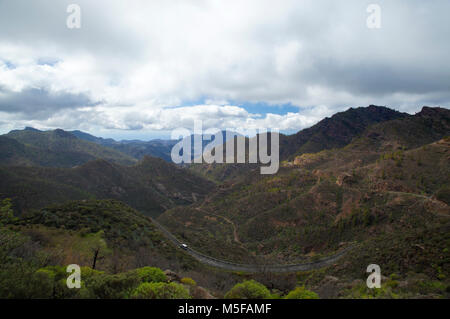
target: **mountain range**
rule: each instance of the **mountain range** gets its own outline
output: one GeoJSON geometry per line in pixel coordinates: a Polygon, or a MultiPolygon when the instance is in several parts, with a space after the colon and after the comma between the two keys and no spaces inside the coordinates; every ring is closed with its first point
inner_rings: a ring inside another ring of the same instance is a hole
{"type": "Polygon", "coordinates": [[[2,164],[13,165],[43,166],[50,167],[71,167],[83,164],[91,160],[102,158],[109,161],[125,165],[135,164],[137,160],[125,154],[109,148],[105,148],[93,143],[82,140],[63,130],[59,129],[52,131],[40,131],[30,128],[24,130],[16,130],[12,131],[7,134],[0,136],[0,149],[2,150],[0,160],[2,164]]]}
{"type": "MultiPolygon", "coordinates": [[[[377,122],[351,138],[346,137],[349,143],[341,148],[322,147],[322,152],[303,153],[305,142],[301,138],[300,150],[291,154],[301,154],[284,163],[278,174],[264,178],[249,165],[249,170],[239,167],[239,174],[231,174],[225,177],[215,172],[231,168],[226,164],[205,165],[193,168],[210,177],[219,176],[218,181],[225,181],[219,191],[211,193],[205,201],[191,207],[191,213],[186,213],[186,208],[176,208],[168,211],[159,217],[161,222],[191,241],[204,248],[207,253],[220,257],[236,255],[236,260],[249,255],[248,250],[255,254],[268,254],[275,259],[286,258],[297,258],[311,250],[326,251],[326,247],[335,249],[340,241],[331,237],[338,222],[343,218],[362,210],[370,211],[375,208],[367,201],[374,196],[391,196],[397,192],[402,196],[409,193],[431,198],[447,192],[450,181],[448,138],[450,131],[450,111],[445,108],[425,108],[415,115],[403,115],[393,112],[394,119],[377,122]],[[218,215],[233,222],[229,224],[219,224],[209,218],[218,215]],[[240,241],[233,240],[229,226],[235,225],[240,241]],[[197,235],[214,233],[213,240],[197,235]],[[295,253],[294,243],[298,243],[299,251],[295,253]],[[230,244],[228,250],[222,242],[230,244]],[[320,241],[316,236],[325,236],[320,241]],[[221,249],[216,249],[215,244],[220,245],[221,249]],[[315,236],[307,240],[311,233],[315,236]],[[248,246],[243,252],[242,246],[248,246]],[[192,227],[181,227],[188,224],[192,227]]],[[[307,131],[307,136],[324,136],[320,133],[314,134],[309,133],[320,128],[345,127],[341,120],[365,110],[358,109],[325,120],[307,131]]],[[[448,205],[447,195],[442,195],[443,201],[448,205]]],[[[374,113],[374,107],[368,107],[369,114],[374,113]]],[[[381,114],[386,114],[386,108],[379,108],[381,114]]],[[[335,140],[345,140],[341,134],[335,140]]],[[[296,135],[303,136],[302,131],[296,135]]]]}
{"type": "Polygon", "coordinates": [[[16,218],[10,221],[11,228],[27,239],[36,252],[51,254],[53,263],[75,260],[83,265],[91,261],[91,250],[83,248],[93,238],[104,238],[109,250],[97,264],[104,272],[121,273],[145,265],[170,268],[201,283],[203,295],[223,297],[226,291],[243,279],[255,279],[271,289],[272,293],[283,295],[300,284],[324,298],[344,298],[449,297],[450,236],[450,110],[439,107],[425,107],[414,115],[372,105],[341,112],[293,135],[280,135],[281,168],[276,175],[261,176],[257,164],[198,164],[178,166],[166,160],[175,141],[117,141],[99,138],[80,131],[39,131],[31,128],[13,131],[0,137],[0,197],[11,198],[16,218]],[[303,262],[307,264],[351,248],[347,254],[333,264],[320,269],[289,274],[225,272],[203,265],[173,245],[148,217],[162,225],[179,242],[185,243],[200,254],[228,262],[263,265],[283,265],[303,262]],[[375,293],[365,288],[366,266],[373,263],[381,265],[384,288],[375,293]],[[62,253],[52,237],[57,238],[66,249],[62,253]],[[161,158],[147,156],[158,149],[161,158]]]}
{"type": "Polygon", "coordinates": [[[213,183],[190,172],[158,158],[145,157],[134,166],[123,166],[100,159],[72,168],[60,168],[28,166],[16,166],[0,167],[0,174],[1,178],[0,189],[2,196],[12,198],[16,208],[19,212],[23,212],[44,207],[51,204],[80,199],[115,199],[120,200],[148,215],[158,215],[167,209],[176,205],[190,203],[202,199],[206,193],[212,189],[213,183]]]}
{"type": "MultiPolygon", "coordinates": [[[[65,131],[61,129],[43,131],[30,127],[21,130],[15,130],[0,136],[0,164],[13,165],[21,165],[55,167],[71,167],[83,164],[93,159],[102,159],[124,165],[133,165],[146,156],[161,158],[168,162],[172,162],[171,153],[173,146],[182,140],[172,140],[156,139],[148,141],[132,140],[125,140],[117,141],[111,138],[105,139],[78,130],[72,131],[65,131]]],[[[202,151],[208,145],[212,147],[220,144],[217,141],[201,136],[202,144],[202,151]]],[[[191,143],[191,159],[195,159],[194,146],[195,134],[190,135],[191,143]]],[[[228,133],[238,137],[238,133],[222,131],[222,141],[226,142],[228,133]]]]}

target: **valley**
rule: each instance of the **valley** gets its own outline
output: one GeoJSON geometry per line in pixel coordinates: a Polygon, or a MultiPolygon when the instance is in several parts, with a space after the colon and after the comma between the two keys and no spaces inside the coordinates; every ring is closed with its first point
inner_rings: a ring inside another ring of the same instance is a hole
{"type": "Polygon", "coordinates": [[[197,164],[178,166],[164,159],[133,152],[122,152],[121,147],[110,147],[114,142],[85,135],[80,132],[22,130],[0,136],[0,192],[2,203],[0,266],[3,271],[1,296],[42,297],[34,286],[36,282],[26,282],[26,276],[44,276],[50,285],[62,289],[59,297],[126,298],[139,295],[143,277],[138,277],[145,267],[156,267],[165,270],[164,285],[195,298],[220,298],[232,294],[233,285],[263,284],[270,296],[284,297],[297,287],[302,287],[322,298],[447,298],[449,293],[450,231],[450,110],[443,108],[424,107],[415,116],[372,105],[339,113],[293,135],[280,135],[280,169],[276,175],[261,175],[257,164],[197,164]],[[50,278],[61,278],[61,266],[75,262],[86,268],[86,289],[73,296],[50,278]],[[364,286],[367,264],[378,263],[382,269],[384,288],[375,293],[364,286]]]}

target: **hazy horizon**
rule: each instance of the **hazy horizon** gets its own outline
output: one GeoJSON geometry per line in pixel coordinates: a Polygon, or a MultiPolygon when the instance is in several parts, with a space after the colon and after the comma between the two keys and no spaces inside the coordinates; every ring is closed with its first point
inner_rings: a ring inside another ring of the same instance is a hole
{"type": "MultiPolygon", "coordinates": [[[[6,134],[13,130],[23,130],[29,128],[36,129],[42,131],[49,131],[57,129],[61,129],[67,131],[81,131],[97,137],[105,138],[106,139],[110,138],[120,142],[120,141],[135,140],[146,141],[159,140],[157,139],[166,140],[171,140],[171,131],[163,132],[150,132],[152,133],[140,132],[138,135],[134,130],[122,131],[115,133],[109,132],[99,133],[99,134],[86,130],[66,128],[61,127],[51,128],[40,128],[29,126],[22,126],[6,131],[0,131],[0,134],[6,134]]],[[[324,119],[331,116],[325,116],[314,123],[297,131],[297,130],[288,131],[284,130],[280,130],[280,133],[287,135],[292,135],[297,133],[304,129],[308,128],[313,126],[324,119]]],[[[427,106],[425,105],[415,112],[404,112],[413,115],[415,113],[420,112],[421,108],[427,106]]],[[[344,112],[352,108],[365,107],[368,106],[359,106],[357,107],[351,107],[339,112],[344,112]]],[[[391,109],[396,111],[403,112],[402,111],[393,107],[383,106],[391,109]]],[[[440,107],[447,108],[449,107],[438,105],[440,106],[432,106],[428,105],[430,107],[440,107]]],[[[333,116],[334,114],[330,115],[333,116]]]]}

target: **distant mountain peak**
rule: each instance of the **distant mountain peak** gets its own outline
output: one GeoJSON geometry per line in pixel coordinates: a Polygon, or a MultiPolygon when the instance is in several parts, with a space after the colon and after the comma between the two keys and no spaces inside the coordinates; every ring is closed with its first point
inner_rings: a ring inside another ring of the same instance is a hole
{"type": "Polygon", "coordinates": [[[306,153],[314,153],[326,149],[337,148],[342,147],[350,143],[353,138],[364,131],[370,125],[407,116],[408,115],[384,106],[369,105],[368,107],[364,107],[350,108],[345,111],[337,113],[330,117],[324,119],[313,126],[290,136],[284,136],[280,142],[281,147],[280,152],[282,159],[288,159],[306,153]]]}
{"type": "Polygon", "coordinates": [[[449,112],[449,110],[445,108],[439,107],[435,107],[423,106],[421,111],[418,114],[422,116],[431,116],[444,112],[449,112]]]}
{"type": "Polygon", "coordinates": [[[61,129],[55,129],[53,132],[54,135],[61,138],[77,139],[78,138],[74,135],[68,132],[61,129]]]}
{"type": "Polygon", "coordinates": [[[41,131],[35,128],[26,126],[24,130],[27,131],[41,132],[41,131]]]}
{"type": "MultiPolygon", "coordinates": [[[[28,165],[35,165],[49,167],[72,167],[80,165],[96,158],[100,158],[125,165],[131,165],[137,162],[134,158],[115,150],[87,141],[78,138],[74,135],[62,129],[42,131],[31,129],[26,129],[22,130],[14,130],[2,136],[11,138],[18,142],[20,146],[14,157],[5,157],[0,163],[25,163],[28,165]]],[[[4,139],[3,144],[7,143],[4,139]]],[[[8,152],[12,155],[15,154],[8,152]]]]}

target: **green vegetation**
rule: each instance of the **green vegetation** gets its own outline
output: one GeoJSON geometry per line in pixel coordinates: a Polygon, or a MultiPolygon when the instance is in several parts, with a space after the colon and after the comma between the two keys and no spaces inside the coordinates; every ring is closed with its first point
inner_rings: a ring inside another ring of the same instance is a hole
{"type": "Polygon", "coordinates": [[[48,299],[87,298],[114,299],[134,298],[145,299],[159,299],[163,298],[168,299],[186,299],[190,298],[189,291],[180,284],[173,282],[168,283],[158,282],[146,282],[140,279],[135,271],[131,271],[114,275],[96,271],[86,267],[82,267],[81,278],[82,278],[81,289],[71,289],[67,288],[66,281],[68,275],[65,268],[60,266],[49,266],[38,269],[28,277],[28,283],[25,289],[21,290],[22,294],[17,295],[19,287],[6,286],[1,291],[1,297],[37,298],[48,299]]]}
{"type": "Polygon", "coordinates": [[[142,268],[136,269],[137,272],[141,281],[146,282],[165,282],[168,280],[166,276],[162,270],[158,268],[154,267],[144,267],[142,268]]]}
{"type": "Polygon", "coordinates": [[[72,168],[38,167],[56,164],[55,152],[67,158],[67,147],[73,147],[75,161],[85,161],[75,138],[62,131],[40,133],[16,132],[0,137],[0,162],[17,166],[0,166],[0,193],[7,198],[0,201],[0,298],[212,298],[216,297],[237,298],[449,298],[450,288],[450,208],[450,165],[450,139],[444,138],[450,130],[450,111],[439,108],[425,108],[417,115],[408,115],[373,106],[341,113],[293,136],[280,138],[283,167],[273,176],[260,175],[258,165],[194,165],[191,170],[147,157],[131,168],[100,159],[72,168]],[[227,272],[202,265],[166,239],[144,214],[154,216],[182,242],[203,253],[223,260],[260,265],[311,262],[336,253],[351,245],[353,249],[338,260],[321,269],[289,274],[227,272]],[[367,264],[380,264],[383,276],[381,289],[368,289],[365,284],[367,264]],[[69,290],[65,282],[68,264],[81,265],[82,289],[69,290]],[[50,148],[47,159],[38,149],[50,148]],[[214,179],[214,183],[198,175],[214,179]]]}
{"type": "MultiPolygon", "coordinates": [[[[399,118],[369,126],[342,148],[326,149],[317,153],[301,155],[297,162],[286,162],[275,176],[260,177],[250,165],[247,172],[240,166],[238,177],[233,174],[233,165],[222,165],[232,171],[221,185],[220,192],[211,193],[207,202],[184,209],[175,208],[167,211],[159,217],[160,221],[181,239],[202,252],[217,258],[243,263],[272,264],[314,261],[355,243],[357,248],[347,257],[337,262],[335,267],[326,269],[325,274],[320,271],[312,271],[310,279],[299,283],[320,296],[343,297],[345,285],[366,278],[365,267],[375,261],[388,273],[398,272],[404,277],[409,272],[412,279],[418,274],[425,274],[424,282],[439,282],[445,287],[449,285],[448,237],[449,217],[448,197],[450,181],[450,167],[447,162],[450,155],[450,141],[444,138],[450,130],[450,110],[425,108],[415,116],[403,115],[399,118]],[[236,230],[240,242],[233,237],[236,230]],[[326,274],[336,278],[327,280],[326,274]],[[226,218],[234,224],[225,222],[226,218]]],[[[390,289],[400,297],[412,297],[420,293],[414,285],[402,290],[390,289]],[[406,289],[415,291],[408,295],[406,289]]],[[[446,296],[445,288],[429,292],[433,298],[446,296]]],[[[218,167],[206,166],[209,175],[213,176],[218,167]]],[[[282,287],[281,282],[275,282],[276,287],[282,287]]]]}
{"type": "Polygon", "coordinates": [[[290,292],[289,293],[285,298],[286,299],[317,299],[319,298],[317,294],[304,288],[305,287],[297,287],[296,289],[290,292]]]}
{"type": "Polygon", "coordinates": [[[12,131],[5,135],[0,136],[0,163],[8,165],[34,165],[50,167],[72,167],[77,165],[81,165],[89,161],[101,158],[108,161],[124,165],[130,165],[135,164],[137,160],[129,156],[110,148],[101,146],[84,140],[79,139],[70,133],[59,129],[52,131],[41,131],[29,129],[12,131]]]}
{"type": "Polygon", "coordinates": [[[259,283],[254,280],[248,280],[250,281],[245,281],[241,283],[236,284],[230,291],[225,294],[225,299],[267,299],[271,298],[270,291],[263,285],[259,283]]]}
{"type": "Polygon", "coordinates": [[[20,218],[11,218],[11,203],[7,200],[2,200],[0,207],[5,224],[0,227],[0,298],[129,298],[141,283],[164,283],[168,286],[154,286],[152,298],[175,297],[180,296],[188,298],[184,293],[186,289],[182,286],[176,285],[173,278],[168,278],[158,265],[171,268],[178,271],[185,271],[195,269],[204,276],[209,273],[197,263],[178,249],[166,243],[163,237],[146,217],[120,202],[111,200],[70,202],[63,205],[49,207],[20,218]],[[75,263],[81,266],[81,289],[68,289],[66,283],[67,276],[66,265],[75,263]],[[152,264],[157,267],[138,267],[143,264],[152,264]]]}
{"type": "Polygon", "coordinates": [[[15,220],[13,212],[11,199],[8,198],[4,199],[0,202],[0,227],[4,225],[4,224],[8,224],[14,221],[15,220]]]}
{"type": "MultiPolygon", "coordinates": [[[[23,216],[19,223],[23,225],[38,224],[49,227],[60,228],[64,228],[70,230],[78,230],[85,234],[97,234],[97,237],[104,235],[109,242],[128,242],[131,244],[136,245],[149,243],[149,240],[160,240],[161,238],[155,231],[153,224],[144,216],[121,202],[114,200],[91,200],[89,201],[73,201],[60,205],[50,206],[41,210],[23,216]]],[[[99,241],[94,237],[91,241],[99,241]]]]}
{"type": "MultiPolygon", "coordinates": [[[[280,298],[280,291],[276,290],[271,293],[266,286],[254,280],[248,280],[237,284],[229,291],[225,294],[225,298],[230,299],[275,299],[280,298]]],[[[296,287],[295,289],[287,293],[284,299],[318,299],[319,297],[316,293],[308,290],[304,287],[296,287]]]]}
{"type": "Polygon", "coordinates": [[[194,279],[187,277],[185,277],[181,279],[180,282],[186,285],[191,286],[195,286],[197,285],[195,281],[196,280],[192,280],[194,279]]]}
{"type": "Polygon", "coordinates": [[[131,167],[122,166],[102,160],[92,161],[76,168],[11,167],[0,167],[0,192],[3,196],[12,198],[16,212],[21,215],[34,209],[40,209],[53,204],[60,204],[70,200],[103,199],[114,199],[119,200],[144,213],[151,216],[156,216],[162,213],[165,209],[179,205],[191,204],[196,200],[200,200],[214,188],[212,183],[186,170],[160,159],[146,157],[136,165],[131,167]]]}
{"type": "Polygon", "coordinates": [[[189,291],[181,285],[176,283],[166,283],[158,282],[156,283],[142,283],[134,290],[132,294],[132,298],[139,299],[190,299],[189,291]]]}
{"type": "Polygon", "coordinates": [[[125,272],[127,273],[113,274],[115,275],[107,274],[101,274],[97,276],[93,276],[90,281],[85,284],[92,292],[93,296],[98,298],[105,299],[117,299],[128,298],[134,289],[138,286],[140,282],[139,277],[135,272],[125,272]]]}

